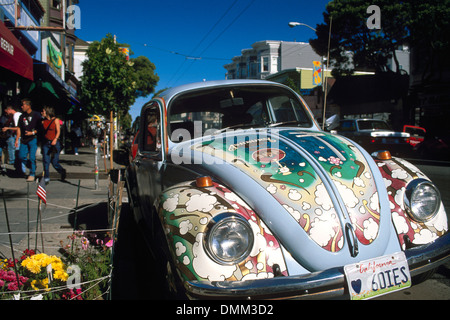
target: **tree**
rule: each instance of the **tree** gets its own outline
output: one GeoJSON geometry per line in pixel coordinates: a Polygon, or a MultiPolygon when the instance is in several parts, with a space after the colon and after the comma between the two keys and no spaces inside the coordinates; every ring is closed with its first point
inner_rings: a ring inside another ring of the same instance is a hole
{"type": "Polygon", "coordinates": [[[421,74],[422,81],[429,81],[433,79],[437,82],[441,82],[445,74],[449,72],[450,68],[450,62],[449,58],[450,52],[450,0],[438,0],[428,1],[410,0],[411,4],[410,9],[410,14],[412,18],[409,23],[409,27],[411,31],[410,40],[411,46],[416,49],[415,59],[412,63],[419,66],[416,67],[421,70],[421,74]]]}
{"type": "Polygon", "coordinates": [[[377,0],[376,2],[364,0],[335,0],[329,2],[324,13],[324,23],[317,25],[316,31],[317,39],[310,39],[310,44],[319,55],[326,56],[328,48],[328,38],[331,21],[330,63],[334,67],[333,76],[350,75],[355,69],[382,72],[389,71],[387,65],[391,57],[397,65],[396,71],[400,72],[399,64],[395,52],[401,45],[424,46],[434,49],[434,55],[444,57],[449,53],[450,0],[435,0],[429,1],[411,0],[405,1],[377,0]],[[368,27],[368,19],[372,15],[366,11],[372,4],[376,4],[380,9],[381,29],[372,29],[368,27]]]}
{"type": "MultiPolygon", "coordinates": [[[[137,97],[145,97],[151,93],[159,80],[159,77],[154,73],[155,67],[146,57],[140,57],[128,60],[127,56],[119,48],[128,46],[116,43],[115,38],[109,34],[99,42],[97,41],[90,45],[87,51],[87,59],[82,63],[83,71],[83,75],[81,81],[81,88],[80,99],[87,113],[106,116],[109,120],[112,127],[114,114],[121,118],[127,114],[130,106],[134,103],[137,97]]],[[[113,133],[110,129],[110,150],[113,150],[113,133]]],[[[111,158],[111,169],[112,167],[112,156],[111,158]]]]}
{"type": "Polygon", "coordinates": [[[372,29],[368,27],[368,19],[370,15],[367,11],[368,7],[372,5],[374,1],[360,0],[335,0],[328,3],[324,15],[324,23],[317,26],[316,31],[317,39],[311,39],[310,43],[316,52],[323,56],[327,55],[330,24],[331,20],[330,63],[335,69],[333,73],[335,76],[352,74],[355,69],[382,72],[388,71],[387,65],[391,57],[399,65],[394,52],[401,45],[407,43],[409,32],[408,27],[408,13],[404,8],[409,6],[403,2],[393,2],[389,0],[378,0],[377,4],[381,10],[381,29],[372,29]]]}
{"type": "Polygon", "coordinates": [[[136,83],[133,74],[134,69],[131,62],[127,61],[126,56],[119,51],[119,46],[115,41],[112,35],[109,34],[99,42],[97,41],[90,45],[87,51],[87,59],[82,63],[83,73],[81,84],[81,93],[80,98],[83,105],[88,113],[107,116],[109,117],[110,111],[118,112],[123,109],[127,109],[136,100],[136,83]]]}
{"type": "Polygon", "coordinates": [[[133,72],[134,81],[136,84],[136,97],[146,97],[153,92],[159,80],[159,76],[153,72],[156,68],[154,64],[145,56],[140,56],[134,59],[130,59],[133,65],[134,74],[133,72]]]}

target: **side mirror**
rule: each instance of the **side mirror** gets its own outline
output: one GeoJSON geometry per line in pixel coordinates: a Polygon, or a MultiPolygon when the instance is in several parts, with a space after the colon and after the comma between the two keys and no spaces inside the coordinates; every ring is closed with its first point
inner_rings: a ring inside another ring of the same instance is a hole
{"type": "Polygon", "coordinates": [[[336,114],[325,120],[325,127],[327,131],[330,131],[338,127],[339,125],[340,120],[339,115],[336,114]]]}

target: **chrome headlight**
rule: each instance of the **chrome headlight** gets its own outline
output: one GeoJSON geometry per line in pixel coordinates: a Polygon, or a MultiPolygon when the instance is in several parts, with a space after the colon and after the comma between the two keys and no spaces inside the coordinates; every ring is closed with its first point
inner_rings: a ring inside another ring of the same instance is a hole
{"type": "Polygon", "coordinates": [[[438,190],[430,181],[423,179],[414,179],[407,185],[404,196],[404,202],[406,210],[413,219],[419,222],[425,222],[433,218],[437,213],[439,209],[441,201],[440,195],[438,190]]]}
{"type": "Polygon", "coordinates": [[[204,239],[204,246],[209,256],[218,263],[229,265],[236,264],[244,260],[252,250],[254,239],[253,233],[250,225],[245,219],[238,215],[231,213],[225,213],[219,215],[212,219],[207,229],[205,238],[204,239]]]}

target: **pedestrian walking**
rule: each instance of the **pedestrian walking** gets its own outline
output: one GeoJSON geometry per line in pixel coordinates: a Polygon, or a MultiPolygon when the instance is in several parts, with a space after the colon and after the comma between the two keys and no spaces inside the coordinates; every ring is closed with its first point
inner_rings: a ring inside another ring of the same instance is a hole
{"type": "Polygon", "coordinates": [[[61,151],[61,144],[59,139],[61,131],[60,128],[60,121],[55,115],[55,111],[53,107],[45,106],[42,112],[43,122],[42,120],[43,131],[42,152],[43,156],[44,178],[45,183],[50,182],[50,176],[49,172],[50,162],[54,168],[61,176],[61,180],[65,180],[66,175],[66,171],[59,162],[59,155],[61,151]]]}
{"type": "Polygon", "coordinates": [[[75,155],[79,155],[78,153],[78,149],[81,145],[81,139],[83,135],[81,127],[78,123],[75,122],[72,127],[71,130],[71,139],[73,151],[75,155]]]}
{"type": "MultiPolygon", "coordinates": [[[[7,142],[9,134],[7,131],[3,131],[3,128],[7,125],[8,119],[9,118],[4,115],[3,114],[0,118],[0,129],[1,127],[0,134],[0,169],[2,174],[6,174],[6,166],[4,162],[3,151],[7,149],[7,142]]],[[[5,157],[5,162],[7,162],[6,158],[5,157]]]]}
{"type": "Polygon", "coordinates": [[[27,168],[27,163],[30,162],[30,168],[29,175],[26,182],[32,182],[35,180],[36,168],[36,155],[38,144],[37,135],[42,129],[41,115],[37,112],[32,110],[32,104],[30,99],[23,99],[21,108],[23,112],[19,119],[19,129],[21,141],[19,151],[19,155],[22,172],[25,176],[27,168]]]}
{"type": "Polygon", "coordinates": [[[18,166],[19,161],[18,153],[20,145],[20,136],[18,130],[19,130],[18,126],[20,115],[21,117],[21,112],[18,112],[14,107],[9,105],[5,109],[5,114],[8,115],[8,122],[2,130],[9,133],[9,136],[7,140],[7,144],[9,159],[9,164],[14,166],[16,170],[20,167],[18,166]]]}

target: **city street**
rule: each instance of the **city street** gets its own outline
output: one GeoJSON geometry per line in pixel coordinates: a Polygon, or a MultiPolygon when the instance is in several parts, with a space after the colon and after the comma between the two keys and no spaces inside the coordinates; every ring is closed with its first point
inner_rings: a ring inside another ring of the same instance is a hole
{"type": "MultiPolygon", "coordinates": [[[[41,204],[41,222],[37,227],[38,208],[37,183],[27,183],[24,178],[15,177],[11,166],[7,165],[7,174],[0,176],[0,197],[1,201],[0,218],[0,254],[6,257],[11,257],[11,251],[6,220],[6,213],[8,214],[9,226],[12,236],[13,247],[16,255],[20,255],[24,249],[33,249],[37,247],[39,251],[55,255],[61,246],[60,241],[65,241],[72,232],[74,227],[75,210],[77,213],[77,225],[90,229],[108,226],[105,222],[107,209],[106,205],[108,200],[108,177],[105,173],[105,165],[103,160],[99,161],[100,169],[99,178],[96,183],[94,171],[95,154],[93,148],[81,148],[78,156],[71,154],[60,154],[60,163],[67,171],[67,177],[65,181],[61,181],[59,176],[52,167],[50,174],[51,182],[46,186],[47,196],[47,204],[41,204]],[[43,242],[40,236],[36,239],[36,228],[42,226],[43,242]]],[[[42,161],[39,153],[37,159],[37,173],[42,172],[42,161]]]]}
{"type": "MultiPolygon", "coordinates": [[[[122,218],[119,231],[119,237],[117,255],[117,262],[115,276],[113,284],[113,298],[122,299],[158,299],[158,293],[159,291],[157,281],[148,279],[142,279],[139,275],[149,270],[142,270],[143,267],[148,268],[155,264],[148,258],[144,259],[143,255],[146,251],[142,237],[139,234],[135,224],[130,218],[129,206],[126,202],[122,209],[122,218]]],[[[431,279],[410,288],[401,291],[377,298],[377,300],[450,300],[450,261],[439,267],[431,279]]],[[[425,164],[415,164],[438,186],[448,217],[450,212],[450,164],[433,165],[429,163],[425,164]]]]}
{"type": "MultiPolygon", "coordinates": [[[[61,162],[68,170],[68,177],[66,182],[58,181],[58,176],[53,170],[51,176],[53,181],[47,186],[48,204],[42,209],[42,229],[44,233],[44,252],[52,254],[56,254],[61,246],[61,241],[66,242],[73,229],[74,215],[78,197],[78,204],[77,223],[87,229],[102,229],[108,226],[107,215],[108,180],[105,174],[100,175],[98,190],[95,189],[95,182],[93,172],[94,156],[93,149],[83,148],[78,157],[70,154],[61,155],[61,162]]],[[[149,257],[143,241],[130,217],[128,198],[125,192],[121,219],[119,227],[119,239],[116,249],[116,255],[113,279],[112,295],[113,299],[158,299],[159,288],[149,273],[149,268],[153,263],[149,257]],[[145,280],[140,277],[143,271],[150,275],[145,280]]],[[[2,176],[0,180],[0,186],[4,191],[12,236],[13,244],[16,254],[28,247],[33,248],[37,246],[38,250],[42,250],[42,242],[41,237],[35,238],[37,207],[36,184],[25,183],[24,179],[13,178],[2,176]],[[27,192],[29,192],[28,211],[27,208],[27,192]],[[30,232],[28,237],[27,231],[28,227],[30,232]],[[27,225],[28,218],[31,223],[27,225]]],[[[378,298],[382,300],[392,300],[396,299],[405,300],[450,300],[450,262],[438,269],[431,279],[411,288],[378,298]]],[[[450,211],[450,165],[435,165],[428,163],[416,165],[438,186],[448,216],[450,211]]],[[[2,202],[0,222],[0,253],[5,256],[10,257],[10,247],[2,202]]],[[[105,166],[102,160],[100,166],[105,166]]]]}
{"type": "Polygon", "coordinates": [[[178,287],[172,279],[175,268],[186,287],[193,286],[198,298],[209,293],[203,282],[197,287],[184,279],[225,280],[223,291],[239,298],[306,294],[313,298],[333,296],[336,286],[353,300],[370,298],[400,288],[413,287],[375,298],[379,300],[450,300],[450,230],[445,231],[445,215],[436,201],[440,196],[450,226],[450,47],[450,0],[417,2],[398,1],[391,5],[372,4],[362,0],[272,1],[236,1],[212,3],[208,1],[125,2],[64,0],[0,0],[0,271],[17,277],[0,275],[0,299],[35,299],[39,285],[53,299],[164,300],[168,285],[178,287]],[[28,262],[49,255],[62,256],[64,264],[41,262],[47,271],[27,267],[28,262]],[[81,286],[94,294],[76,293],[66,276],[90,279],[81,286]],[[391,161],[394,157],[403,158],[419,168],[431,183],[402,161],[391,161]],[[152,256],[143,236],[149,235],[156,252],[152,256]],[[54,294],[54,279],[60,281],[61,295],[54,294]],[[139,212],[138,226],[133,216],[132,201],[139,212]],[[11,259],[23,259],[19,269],[11,259]],[[359,152],[351,139],[368,152],[359,152]],[[148,24],[148,12],[162,12],[153,16],[148,24]],[[126,171],[127,181],[116,178],[126,171]],[[381,161],[371,162],[371,154],[381,161]]]}

